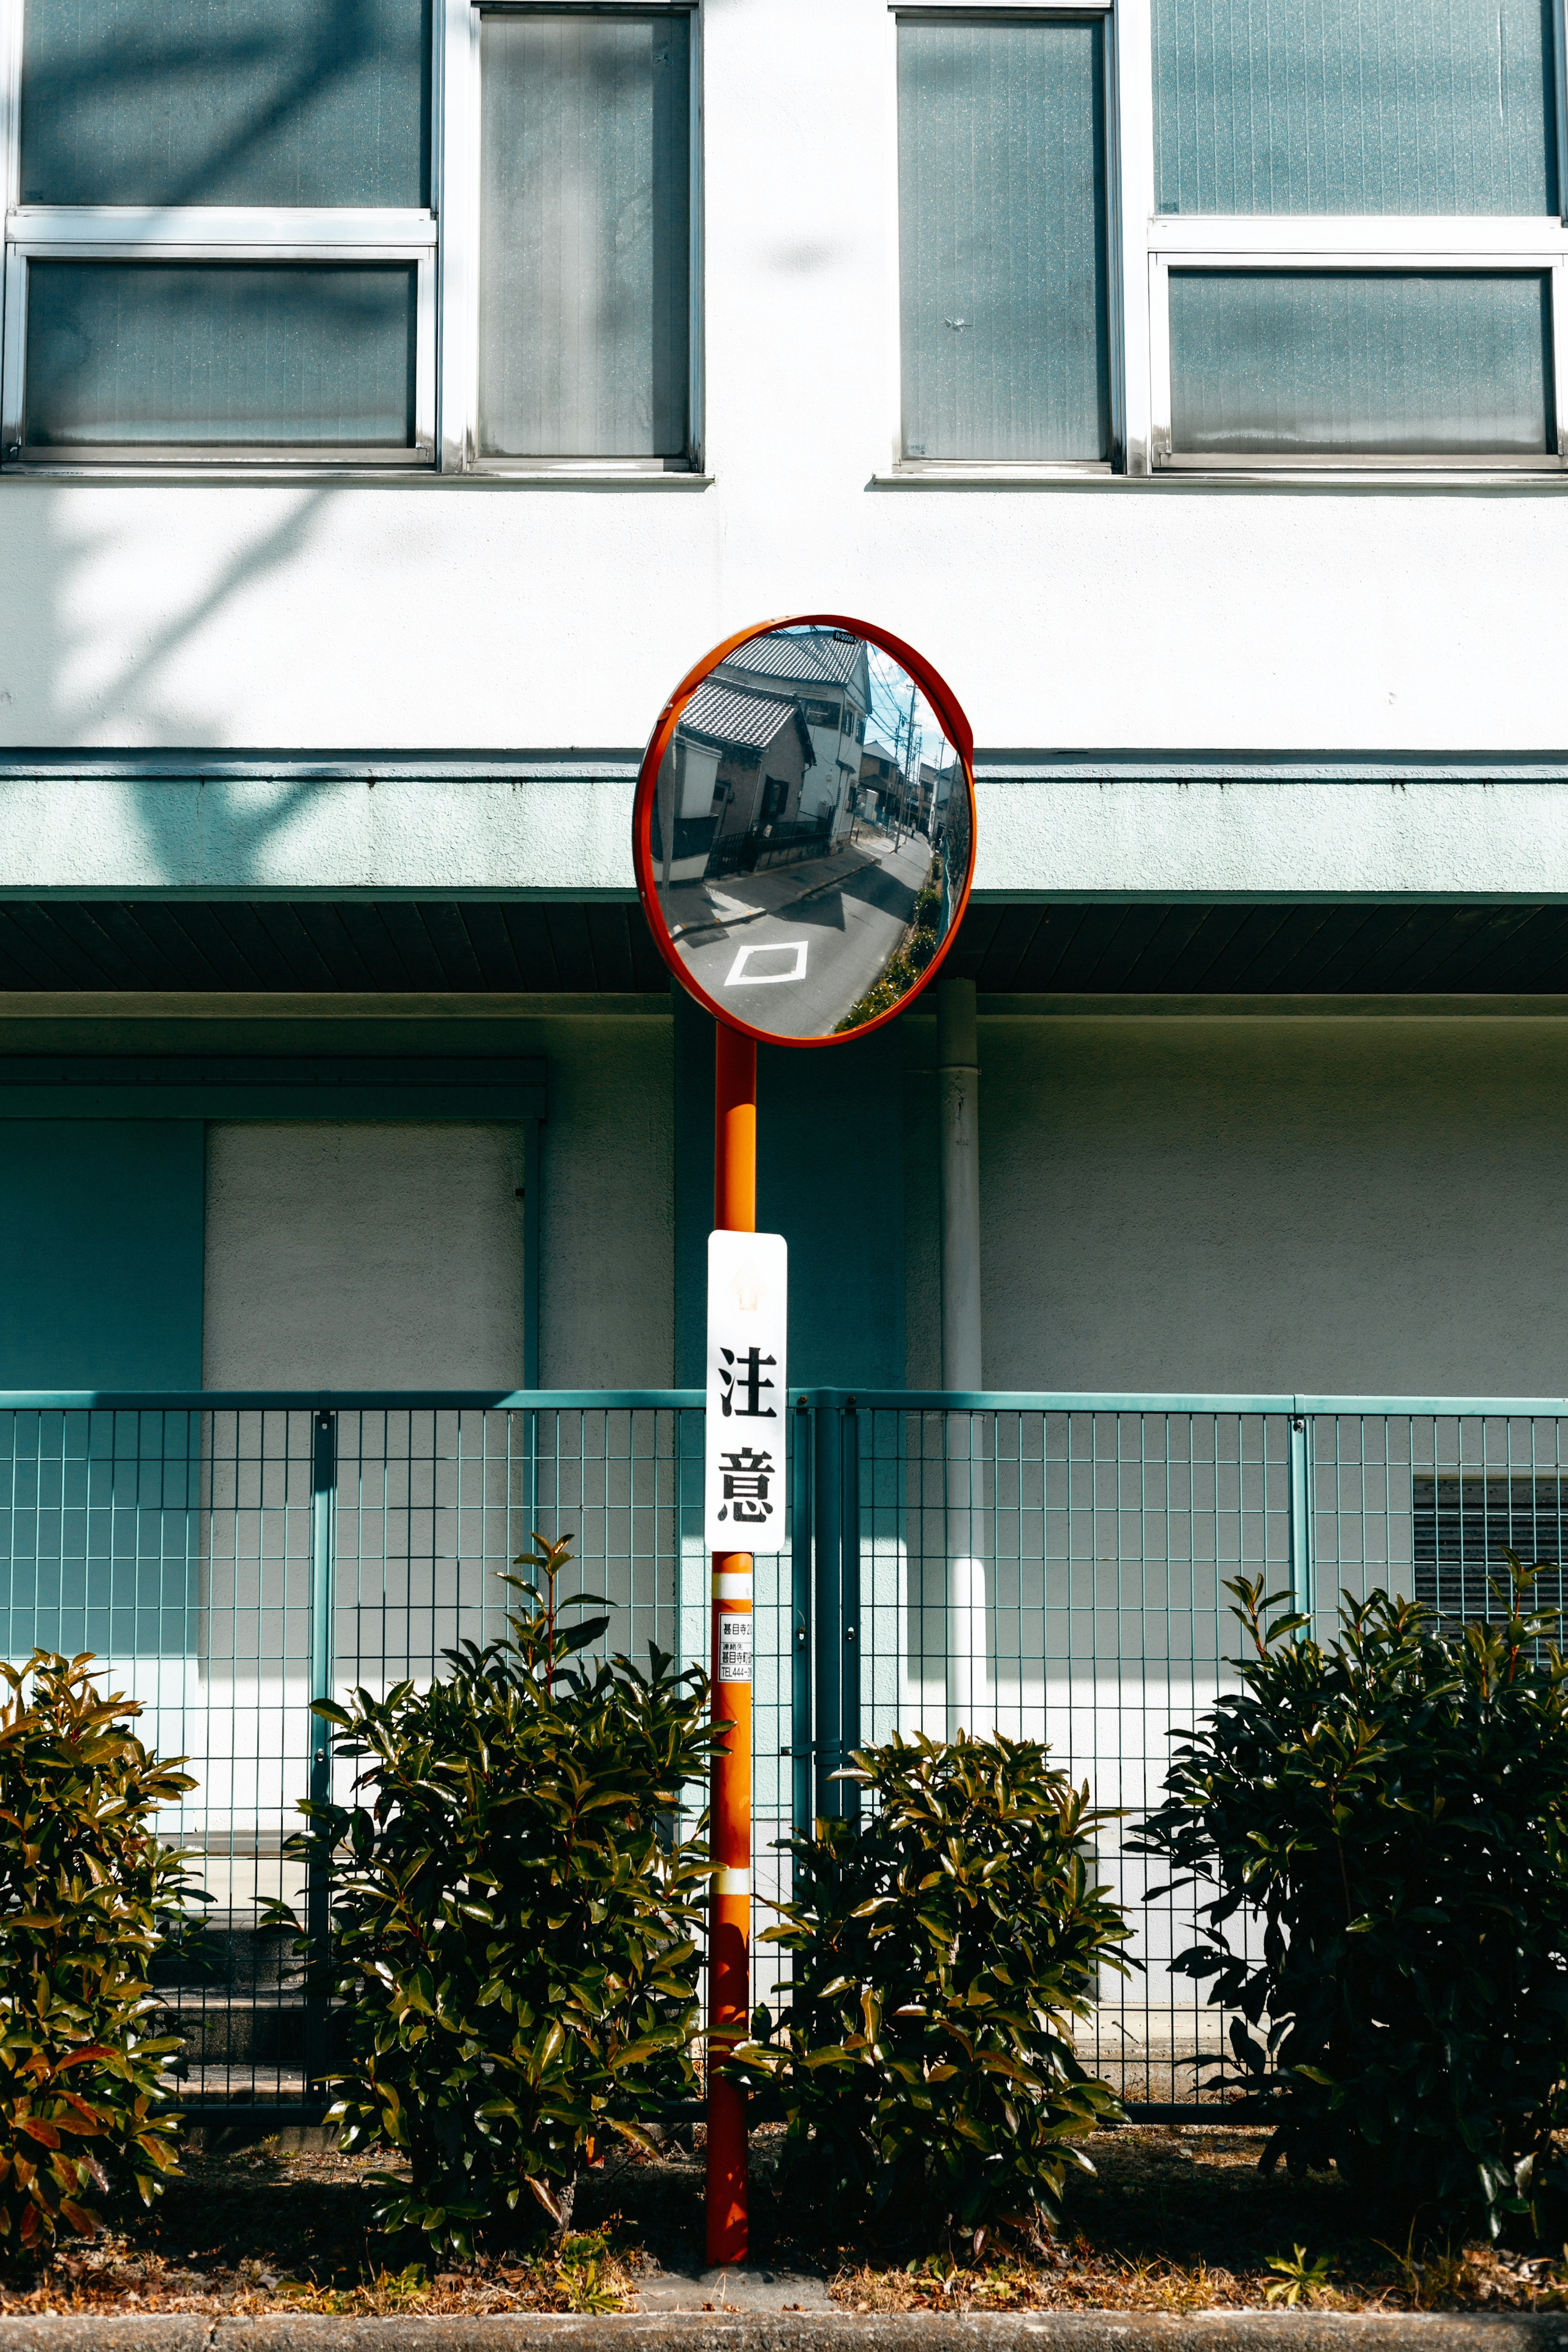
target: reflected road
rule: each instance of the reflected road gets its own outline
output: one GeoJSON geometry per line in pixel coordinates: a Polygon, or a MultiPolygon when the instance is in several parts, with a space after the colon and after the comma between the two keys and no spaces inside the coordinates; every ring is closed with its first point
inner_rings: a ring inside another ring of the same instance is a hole
{"type": "Polygon", "coordinates": [[[932,852],[928,839],[917,834],[900,845],[862,843],[871,854],[846,872],[843,857],[833,859],[831,875],[819,880],[825,861],[789,872],[799,890],[781,904],[784,873],[725,878],[717,908],[723,928],[703,929],[677,941],[681,959],[700,986],[721,1007],[759,1028],[794,1037],[827,1034],[879,977],[910,920],[916,894],[930,872],[932,852]]]}

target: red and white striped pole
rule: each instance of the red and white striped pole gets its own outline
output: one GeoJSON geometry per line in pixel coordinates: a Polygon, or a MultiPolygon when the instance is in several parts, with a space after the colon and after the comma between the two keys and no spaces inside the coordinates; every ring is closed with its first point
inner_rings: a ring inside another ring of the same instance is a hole
{"type": "MultiPolygon", "coordinates": [[[[738,1672],[740,1645],[721,1643],[721,1619],[752,1616],[753,1558],[747,1552],[714,1552],[711,1560],[711,1664],[713,1719],[732,1726],[712,1759],[710,1817],[714,1863],[710,1948],[706,2188],[707,2261],[712,2266],[744,2262],[748,2249],[746,2093],[722,2069],[722,2049],[744,2038],[748,2030],[752,1833],[752,1698],[750,1642],[743,1643],[744,1679],[724,1680],[725,1666],[738,1672]]],[[[716,1041],[715,1228],[744,1232],[756,1231],[756,1052],[754,1040],[720,1022],[716,1041]]]]}

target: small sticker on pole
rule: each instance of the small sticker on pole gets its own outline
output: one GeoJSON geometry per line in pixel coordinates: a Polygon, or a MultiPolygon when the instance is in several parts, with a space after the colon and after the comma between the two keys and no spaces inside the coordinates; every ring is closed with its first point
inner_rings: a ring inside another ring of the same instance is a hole
{"type": "Polygon", "coordinates": [[[720,1625],[718,1681],[721,1684],[751,1684],[752,1669],[752,1622],[750,1613],[721,1614],[720,1625]]]}
{"type": "MultiPolygon", "coordinates": [[[[785,1548],[787,1250],[782,1235],[719,1230],[710,1234],[705,1449],[705,1540],[711,1552],[773,1555],[785,1548]]],[[[740,1680],[750,1680],[750,1621],[746,1622],[747,1664],[740,1680]]]]}

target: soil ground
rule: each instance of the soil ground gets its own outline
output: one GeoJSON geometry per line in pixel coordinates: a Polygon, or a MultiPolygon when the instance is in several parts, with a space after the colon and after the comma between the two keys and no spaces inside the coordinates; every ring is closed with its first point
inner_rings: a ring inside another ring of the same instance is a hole
{"type": "MultiPolygon", "coordinates": [[[[966,2263],[945,2252],[837,2238],[774,2189],[779,2136],[763,2130],[754,2139],[752,2272],[764,2271],[788,2308],[792,2276],[855,2310],[1256,2307],[1289,2297],[1293,2281],[1270,2262],[1296,2263],[1299,2300],[1331,2308],[1568,2308],[1568,2249],[1558,2263],[1473,2247],[1385,2246],[1368,2235],[1346,2186],[1332,2173],[1298,2181],[1258,2173],[1261,2133],[1222,2126],[1123,2126],[1089,2143],[1097,2173],[1070,2186],[1062,2241],[1044,2256],[993,2248],[966,2263]]],[[[378,2236],[367,2228],[363,2181],[375,2161],[276,2139],[225,2152],[194,2149],[159,2205],[105,2240],[71,2245],[34,2282],[0,2282],[0,2311],[452,2313],[636,2308],[639,2284],[687,2278],[703,2308],[701,2136],[693,2155],[672,2147],[658,2160],[618,2154],[582,2180],[571,2234],[557,2252],[495,2252],[474,2264],[433,2265],[420,2240],[378,2236]]]]}

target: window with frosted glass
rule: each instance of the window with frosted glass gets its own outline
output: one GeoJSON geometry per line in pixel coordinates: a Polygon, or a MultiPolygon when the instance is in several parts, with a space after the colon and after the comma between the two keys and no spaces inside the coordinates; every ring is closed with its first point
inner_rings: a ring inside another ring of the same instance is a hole
{"type": "Polygon", "coordinates": [[[898,68],[903,448],[906,458],[1040,462],[1105,459],[1110,452],[1103,22],[902,20],[898,28],[898,68]]]}
{"type": "Polygon", "coordinates": [[[690,28],[686,16],[616,14],[485,15],[481,28],[481,214],[479,274],[479,446],[482,457],[684,458],[689,439],[690,28]]]}
{"type": "Polygon", "coordinates": [[[1162,214],[1551,215],[1558,210],[1552,0],[1152,0],[1157,208],[1162,214]]]}
{"type": "Polygon", "coordinates": [[[25,0],[21,117],[21,188],[23,204],[184,206],[425,206],[428,202],[432,0],[25,0]]]}
{"type": "Polygon", "coordinates": [[[1185,269],[1170,273],[1172,453],[1233,457],[1539,457],[1554,450],[1549,281],[1544,272],[1355,272],[1185,269]]]}
{"type": "Polygon", "coordinates": [[[31,263],[27,279],[25,444],[32,449],[276,447],[282,449],[406,449],[415,438],[416,270],[410,264],[162,262],[47,259],[31,263]]]}

